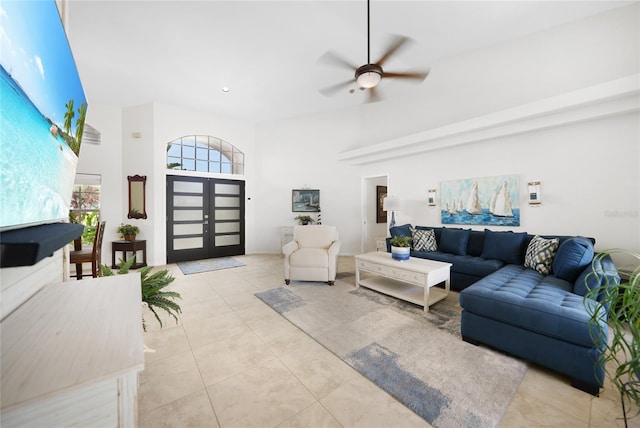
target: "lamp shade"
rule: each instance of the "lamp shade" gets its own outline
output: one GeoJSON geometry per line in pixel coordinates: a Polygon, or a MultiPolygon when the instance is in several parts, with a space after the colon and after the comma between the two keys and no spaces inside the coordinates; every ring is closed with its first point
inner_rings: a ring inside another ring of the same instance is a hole
{"type": "Polygon", "coordinates": [[[383,201],[383,209],[388,212],[389,211],[398,211],[400,208],[400,199],[394,196],[387,196],[383,201]]]}

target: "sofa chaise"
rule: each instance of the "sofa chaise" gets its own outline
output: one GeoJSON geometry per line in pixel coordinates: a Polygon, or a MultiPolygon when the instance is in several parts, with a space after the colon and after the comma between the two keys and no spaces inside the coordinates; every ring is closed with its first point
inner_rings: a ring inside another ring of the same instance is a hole
{"type": "Polygon", "coordinates": [[[597,326],[589,322],[596,307],[596,301],[584,297],[588,290],[607,284],[614,284],[620,281],[615,266],[609,257],[594,258],[594,238],[559,236],[537,236],[524,233],[486,231],[403,225],[391,229],[391,235],[413,236],[412,256],[452,263],[451,272],[451,288],[460,291],[461,319],[461,335],[464,341],[478,345],[483,344],[569,376],[573,386],[597,396],[604,379],[604,368],[597,363],[602,343],[607,341],[608,329],[605,316],[597,326]]]}

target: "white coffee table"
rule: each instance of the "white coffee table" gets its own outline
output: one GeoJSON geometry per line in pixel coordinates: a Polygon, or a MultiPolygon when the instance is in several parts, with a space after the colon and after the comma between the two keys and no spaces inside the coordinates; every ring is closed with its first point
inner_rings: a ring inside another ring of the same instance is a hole
{"type": "Polygon", "coordinates": [[[381,252],[373,252],[355,256],[356,264],[356,288],[361,286],[422,306],[427,313],[430,306],[446,298],[450,290],[450,270],[451,264],[414,257],[404,261],[392,260],[391,253],[381,252]],[[446,284],[444,289],[432,287],[443,282],[446,284]],[[375,275],[361,278],[361,272],[366,272],[375,275]]]}

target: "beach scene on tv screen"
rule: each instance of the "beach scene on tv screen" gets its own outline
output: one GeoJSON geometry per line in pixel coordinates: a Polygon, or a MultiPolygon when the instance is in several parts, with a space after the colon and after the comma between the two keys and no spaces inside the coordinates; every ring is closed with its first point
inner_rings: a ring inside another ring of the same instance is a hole
{"type": "Polygon", "coordinates": [[[54,0],[46,1],[0,2],[0,99],[2,103],[0,114],[0,228],[4,230],[24,225],[45,223],[68,218],[69,208],[87,108],[87,102],[67,39],[54,0]]]}

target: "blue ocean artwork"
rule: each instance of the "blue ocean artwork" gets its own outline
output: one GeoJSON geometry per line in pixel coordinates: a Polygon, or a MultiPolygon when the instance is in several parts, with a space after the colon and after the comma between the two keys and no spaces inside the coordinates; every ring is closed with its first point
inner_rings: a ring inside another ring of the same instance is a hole
{"type": "Polygon", "coordinates": [[[3,2],[0,8],[0,27],[2,31],[0,42],[0,152],[0,230],[68,219],[73,185],[87,109],[86,98],[54,0],[33,2],[3,2]]]}
{"type": "Polygon", "coordinates": [[[448,224],[484,225],[505,226],[520,226],[519,191],[519,180],[517,175],[509,175],[507,176],[499,176],[448,181],[441,183],[441,223],[448,224]]]}

